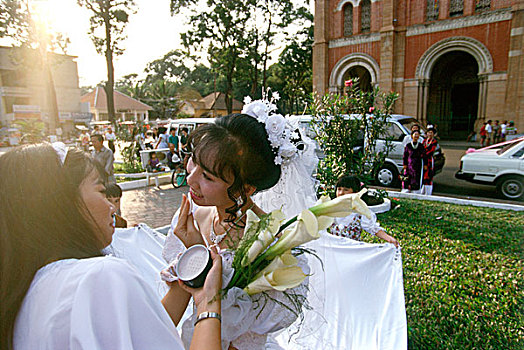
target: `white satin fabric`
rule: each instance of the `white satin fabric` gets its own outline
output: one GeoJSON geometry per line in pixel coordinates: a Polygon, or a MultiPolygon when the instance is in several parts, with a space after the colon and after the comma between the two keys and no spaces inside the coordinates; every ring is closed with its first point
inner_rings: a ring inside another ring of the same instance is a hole
{"type": "Polygon", "coordinates": [[[37,272],[25,297],[15,323],[14,350],[74,350],[78,349],[103,350],[159,349],[182,350],[183,346],[180,338],[172,321],[150,286],[133,267],[123,260],[112,257],[98,257],[100,258],[62,260],[48,264],[37,272]]]}
{"type": "Polygon", "coordinates": [[[391,244],[370,244],[332,235],[322,232],[320,239],[309,243],[307,247],[315,250],[322,263],[314,257],[309,260],[312,273],[310,277],[310,289],[308,300],[312,310],[305,310],[304,323],[295,325],[277,337],[277,342],[286,349],[351,349],[388,350],[407,349],[407,329],[403,286],[401,253],[391,244]]]}
{"type": "Polygon", "coordinates": [[[140,224],[132,228],[120,229],[116,229],[113,235],[111,244],[103,250],[104,254],[113,256],[127,260],[133,266],[134,266],[141,275],[154,290],[158,295],[161,300],[164,297],[168,290],[166,283],[161,280],[159,272],[166,267],[166,263],[162,258],[162,252],[165,242],[166,236],[152,229],[148,226],[144,224],[140,224]]]}

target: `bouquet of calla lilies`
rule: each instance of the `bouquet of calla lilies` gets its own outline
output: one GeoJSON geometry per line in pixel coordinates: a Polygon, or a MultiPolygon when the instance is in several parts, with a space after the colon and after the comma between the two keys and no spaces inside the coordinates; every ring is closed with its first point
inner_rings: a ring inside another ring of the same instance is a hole
{"type": "Polygon", "coordinates": [[[259,217],[250,210],[247,213],[247,220],[244,235],[237,248],[232,266],[234,270],[234,274],[225,290],[236,287],[243,289],[247,294],[251,295],[270,290],[282,291],[299,286],[307,276],[297,264],[296,251],[300,245],[319,238],[319,231],[328,228],[332,223],[334,217],[344,217],[354,212],[370,217],[372,213],[360,197],[366,190],[364,189],[358,193],[345,195],[331,200],[327,197],[320,198],[316,205],[308,209],[303,210],[299,215],[285,222],[285,218],[280,209],[259,217]]]}

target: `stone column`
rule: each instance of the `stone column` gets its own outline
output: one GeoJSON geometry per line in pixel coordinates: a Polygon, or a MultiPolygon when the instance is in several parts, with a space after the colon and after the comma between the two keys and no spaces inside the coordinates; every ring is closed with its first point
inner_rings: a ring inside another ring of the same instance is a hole
{"type": "Polygon", "coordinates": [[[441,20],[448,18],[449,16],[450,0],[440,0],[439,3],[440,8],[439,9],[439,15],[438,19],[441,20]]]}
{"type": "Polygon", "coordinates": [[[314,30],[313,58],[312,60],[313,70],[313,91],[323,95],[326,91],[327,92],[329,80],[329,55],[328,51],[329,37],[329,0],[315,0],[315,7],[314,30]]]}
{"type": "Polygon", "coordinates": [[[505,119],[514,121],[519,133],[524,132],[524,1],[520,1],[519,4],[513,5],[512,12],[512,19],[510,37],[510,44],[508,56],[508,63],[505,108],[505,119]]]}
{"type": "Polygon", "coordinates": [[[418,82],[418,86],[417,107],[417,119],[423,124],[425,124],[427,120],[427,107],[429,91],[429,80],[425,79],[420,79],[418,82]]]}
{"type": "Polygon", "coordinates": [[[484,122],[484,121],[486,117],[486,104],[487,100],[488,82],[488,76],[484,74],[478,76],[479,82],[478,108],[477,113],[477,120],[484,122]]]}

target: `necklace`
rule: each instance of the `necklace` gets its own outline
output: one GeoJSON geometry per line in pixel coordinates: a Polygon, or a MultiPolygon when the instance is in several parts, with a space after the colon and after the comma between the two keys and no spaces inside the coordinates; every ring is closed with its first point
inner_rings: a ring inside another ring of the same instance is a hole
{"type": "Polygon", "coordinates": [[[237,223],[241,221],[246,214],[248,210],[252,209],[254,205],[254,202],[234,223],[230,224],[229,228],[225,230],[226,231],[222,234],[218,235],[215,233],[214,226],[215,216],[213,216],[212,221],[210,233],[210,241],[215,245],[217,245],[221,243],[225,237],[226,237],[233,227],[235,227],[237,223]]]}

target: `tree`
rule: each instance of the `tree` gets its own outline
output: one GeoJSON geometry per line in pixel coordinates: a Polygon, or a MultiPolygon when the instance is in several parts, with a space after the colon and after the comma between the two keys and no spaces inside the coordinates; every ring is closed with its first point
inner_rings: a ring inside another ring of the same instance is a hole
{"type": "Polygon", "coordinates": [[[5,37],[11,38],[14,44],[19,46],[18,55],[13,55],[13,64],[22,66],[25,69],[40,69],[45,87],[44,89],[45,93],[48,117],[48,126],[50,134],[54,134],[56,129],[59,125],[58,107],[51,64],[60,60],[51,52],[58,51],[64,53],[70,40],[60,33],[52,32],[46,23],[44,18],[35,18],[28,0],[2,0],[0,3],[0,38],[5,37]]]}
{"type": "Polygon", "coordinates": [[[147,96],[144,101],[152,106],[157,117],[163,119],[172,118],[176,116],[180,111],[182,104],[177,95],[178,84],[168,81],[162,80],[158,80],[149,86],[147,92],[147,96]]]}
{"type": "Polygon", "coordinates": [[[312,55],[313,33],[313,26],[311,25],[300,32],[282,52],[277,63],[271,66],[269,71],[270,75],[268,81],[268,85],[275,91],[281,91],[281,98],[279,106],[285,113],[298,114],[303,112],[307,104],[308,97],[312,91],[312,55]]]}
{"type": "MultiPolygon", "coordinates": [[[[247,24],[250,14],[250,6],[253,0],[208,0],[206,10],[194,8],[189,20],[190,29],[181,35],[182,41],[185,47],[201,51],[207,48],[207,55],[210,62],[211,68],[225,77],[225,101],[228,113],[232,113],[233,82],[239,57],[244,54],[244,36],[248,29],[247,24]]],[[[190,5],[195,5],[198,0],[171,0],[171,13],[178,13],[180,9],[190,5]]]]}
{"type": "Polygon", "coordinates": [[[111,123],[115,124],[114,91],[114,71],[113,60],[114,56],[121,55],[124,51],[120,46],[121,42],[126,38],[124,31],[125,27],[128,23],[129,15],[135,13],[135,5],[133,0],[76,0],[79,5],[88,9],[93,13],[90,19],[90,27],[89,34],[98,54],[104,54],[106,60],[108,80],[105,85],[105,89],[107,98],[108,116],[111,123]]]}
{"type": "Polygon", "coordinates": [[[259,38],[255,41],[255,49],[262,48],[258,56],[261,60],[262,66],[262,88],[267,89],[267,75],[268,63],[271,58],[270,54],[274,49],[275,40],[278,35],[285,35],[291,37],[295,35],[290,35],[284,31],[293,23],[301,27],[303,20],[311,21],[312,16],[304,6],[295,7],[295,2],[298,5],[297,1],[287,0],[257,0],[254,7],[255,13],[255,21],[256,25],[254,31],[259,38]],[[256,20],[256,14],[261,11],[262,21],[256,20]],[[262,24],[258,27],[259,22],[262,24]]]}

